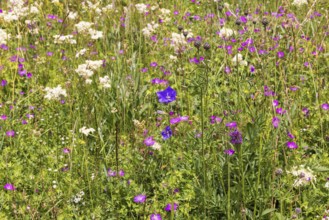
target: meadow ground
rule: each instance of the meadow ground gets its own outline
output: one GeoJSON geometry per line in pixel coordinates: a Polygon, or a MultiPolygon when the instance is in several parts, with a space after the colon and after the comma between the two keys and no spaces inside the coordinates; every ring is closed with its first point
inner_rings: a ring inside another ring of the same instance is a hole
{"type": "Polygon", "coordinates": [[[275,1],[209,0],[180,0],[150,1],[119,0],[89,1],[48,0],[42,1],[8,0],[0,2],[0,182],[0,219],[178,219],[214,220],[259,219],[329,219],[329,99],[328,80],[329,74],[329,5],[328,0],[279,0],[275,1]]]}

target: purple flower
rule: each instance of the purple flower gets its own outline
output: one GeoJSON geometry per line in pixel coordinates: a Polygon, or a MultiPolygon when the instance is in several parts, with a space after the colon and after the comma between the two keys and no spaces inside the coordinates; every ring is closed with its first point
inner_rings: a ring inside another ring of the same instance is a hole
{"type": "Polygon", "coordinates": [[[272,92],[266,84],[264,87],[264,95],[267,96],[275,96],[275,94],[273,90],[272,92]]]}
{"type": "Polygon", "coordinates": [[[294,139],[295,138],[294,135],[289,132],[287,132],[287,136],[291,139],[294,139]]]}
{"type": "Polygon", "coordinates": [[[282,115],[286,113],[286,110],[284,110],[281,108],[276,108],[276,113],[282,115]]]}
{"type": "Polygon", "coordinates": [[[272,103],[273,106],[275,107],[279,105],[279,101],[277,100],[273,100],[272,103]]]}
{"type": "Polygon", "coordinates": [[[285,52],[279,51],[277,54],[278,58],[283,58],[285,54],[283,53],[285,52]]]}
{"type": "Polygon", "coordinates": [[[1,121],[2,120],[6,120],[7,118],[7,116],[3,114],[3,115],[0,116],[1,121]]]}
{"type": "Polygon", "coordinates": [[[237,130],[236,130],[232,132],[229,133],[231,134],[229,134],[231,138],[230,142],[233,144],[242,144],[242,140],[243,141],[241,133],[237,130]]]}
{"type": "Polygon", "coordinates": [[[255,72],[255,67],[252,65],[250,65],[250,72],[253,73],[255,72]]]}
{"type": "Polygon", "coordinates": [[[164,210],[168,212],[171,212],[172,210],[176,211],[178,207],[178,204],[176,203],[175,202],[172,209],[172,205],[173,204],[169,203],[165,206],[164,210]]]}
{"type": "Polygon", "coordinates": [[[200,61],[201,63],[204,59],[204,57],[200,57],[199,59],[195,57],[193,58],[192,58],[189,60],[191,63],[200,64],[200,61]]]}
{"type": "Polygon", "coordinates": [[[116,176],[117,174],[114,170],[108,169],[107,174],[107,176],[112,177],[116,176]]]}
{"type": "Polygon", "coordinates": [[[4,189],[11,191],[15,190],[15,189],[14,185],[13,185],[9,183],[8,183],[4,185],[4,189]]]}
{"type": "Polygon", "coordinates": [[[162,218],[160,214],[151,214],[150,219],[151,220],[162,220],[162,218]]]}
{"type": "Polygon", "coordinates": [[[166,104],[176,100],[177,93],[176,92],[176,91],[169,86],[165,90],[157,92],[157,95],[160,103],[164,103],[166,104]]]}
{"type": "Polygon", "coordinates": [[[157,67],[158,64],[155,62],[153,62],[149,65],[152,67],[157,67]]]}
{"type": "Polygon", "coordinates": [[[210,116],[210,122],[211,124],[220,123],[222,120],[223,119],[219,117],[212,115],[214,116],[210,116]]]}
{"type": "Polygon", "coordinates": [[[71,150],[68,148],[64,148],[63,151],[64,154],[69,154],[71,150]]]}
{"type": "Polygon", "coordinates": [[[153,138],[153,136],[149,136],[151,137],[147,137],[144,141],[144,144],[147,146],[151,146],[155,144],[155,142],[153,138]]]}
{"type": "Polygon", "coordinates": [[[226,124],[226,127],[228,127],[232,129],[237,127],[237,122],[233,121],[234,122],[230,122],[226,124]]]}
{"type": "Polygon", "coordinates": [[[303,114],[304,112],[305,117],[308,117],[309,115],[309,109],[307,107],[303,107],[302,110],[303,114]]]}
{"type": "Polygon", "coordinates": [[[6,80],[2,80],[1,82],[1,86],[3,86],[3,87],[7,85],[7,81],[6,80]]]}
{"type": "Polygon", "coordinates": [[[224,153],[230,156],[234,154],[235,152],[236,151],[232,149],[228,149],[224,151],[224,153]]]}
{"type": "Polygon", "coordinates": [[[329,104],[325,103],[321,105],[322,109],[325,110],[329,110],[329,104]]]}
{"type": "Polygon", "coordinates": [[[14,130],[10,130],[6,132],[6,135],[9,137],[14,137],[15,135],[15,131],[14,130]]]}
{"type": "Polygon", "coordinates": [[[287,142],[286,145],[289,149],[294,149],[298,148],[298,145],[294,142],[287,142]]]}
{"type": "Polygon", "coordinates": [[[165,140],[171,137],[172,135],[172,131],[170,127],[171,126],[167,126],[161,133],[162,136],[164,140],[165,140]]]}
{"type": "Polygon", "coordinates": [[[135,196],[133,200],[135,203],[144,203],[146,200],[146,195],[142,194],[135,196]]]}
{"type": "Polygon", "coordinates": [[[280,120],[278,117],[273,117],[272,121],[272,125],[276,128],[279,126],[280,120]]]}
{"type": "Polygon", "coordinates": [[[121,176],[121,177],[125,175],[124,171],[122,170],[119,171],[119,176],[121,176]]]}

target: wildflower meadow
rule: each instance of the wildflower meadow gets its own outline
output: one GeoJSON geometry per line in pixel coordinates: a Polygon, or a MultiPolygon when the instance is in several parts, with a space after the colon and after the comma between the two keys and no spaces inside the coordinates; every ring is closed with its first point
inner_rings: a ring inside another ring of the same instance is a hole
{"type": "Polygon", "coordinates": [[[1,0],[0,6],[0,219],[63,219],[184,220],[264,220],[311,219],[329,220],[329,0],[147,0],[143,1],[131,0],[1,0]]]}

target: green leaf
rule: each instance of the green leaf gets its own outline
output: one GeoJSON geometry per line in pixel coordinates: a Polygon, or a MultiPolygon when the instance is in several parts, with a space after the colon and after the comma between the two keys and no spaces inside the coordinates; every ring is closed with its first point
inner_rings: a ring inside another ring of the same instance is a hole
{"type": "Polygon", "coordinates": [[[265,210],[264,210],[261,215],[262,216],[266,215],[276,210],[275,208],[270,208],[265,210]]]}

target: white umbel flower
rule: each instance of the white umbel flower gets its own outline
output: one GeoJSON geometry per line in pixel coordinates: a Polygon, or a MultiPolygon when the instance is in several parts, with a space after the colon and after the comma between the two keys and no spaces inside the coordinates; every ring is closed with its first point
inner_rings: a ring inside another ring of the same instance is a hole
{"type": "Polygon", "coordinates": [[[67,95],[65,88],[64,90],[60,85],[56,86],[58,87],[52,88],[47,87],[43,90],[47,92],[47,93],[44,98],[48,99],[49,100],[61,100],[59,99],[63,96],[66,97],[67,95]]]}
{"type": "Polygon", "coordinates": [[[6,31],[0,28],[0,44],[5,44],[8,42],[6,41],[10,39],[10,34],[7,34],[6,31]]]}
{"type": "Polygon", "coordinates": [[[79,132],[87,136],[91,133],[95,132],[95,129],[91,128],[86,128],[85,126],[81,128],[80,127],[79,132]]]}
{"type": "Polygon", "coordinates": [[[234,35],[235,33],[236,32],[231,29],[223,27],[219,32],[218,34],[220,37],[224,37],[228,38],[234,35]]]}
{"type": "Polygon", "coordinates": [[[246,66],[248,65],[247,61],[243,60],[243,58],[242,54],[239,53],[235,55],[232,60],[233,65],[237,66],[236,65],[238,64],[242,66],[246,66]]]}
{"type": "Polygon", "coordinates": [[[294,5],[299,7],[306,4],[307,5],[308,4],[307,0],[294,0],[292,3],[292,5],[294,5]]]}
{"type": "Polygon", "coordinates": [[[297,167],[293,167],[292,170],[287,172],[297,177],[293,185],[295,187],[306,185],[313,181],[316,181],[316,178],[313,172],[310,168],[304,168],[304,166],[303,165],[298,168],[297,167]]]}

